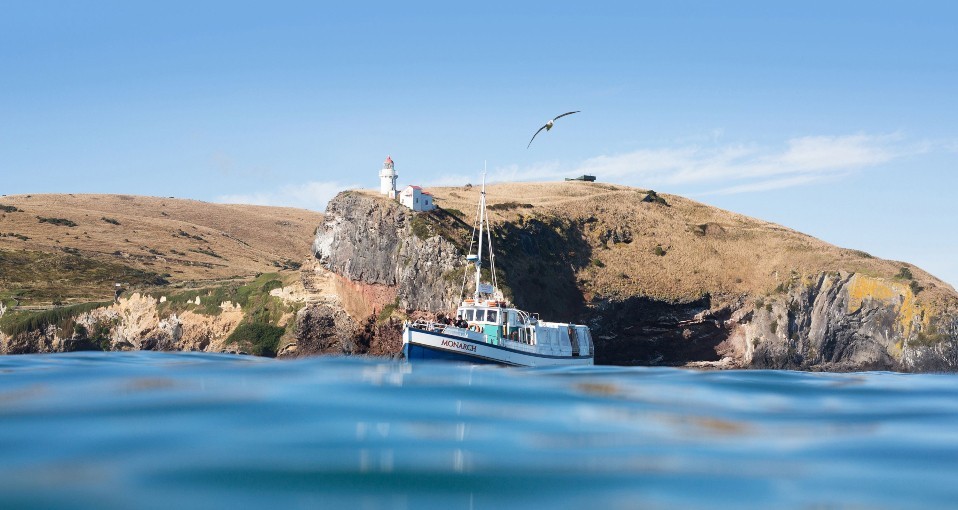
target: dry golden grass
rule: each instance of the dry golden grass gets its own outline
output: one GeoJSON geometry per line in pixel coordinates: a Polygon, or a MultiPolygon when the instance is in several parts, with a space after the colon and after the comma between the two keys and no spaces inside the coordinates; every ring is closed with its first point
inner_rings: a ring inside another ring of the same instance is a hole
{"type": "Polygon", "coordinates": [[[182,199],[121,195],[65,194],[36,194],[0,197],[0,204],[15,207],[23,212],[0,212],[0,233],[9,235],[0,238],[0,249],[51,252],[73,252],[85,257],[114,262],[160,274],[170,274],[169,281],[212,280],[248,276],[276,270],[289,260],[300,264],[308,257],[315,230],[322,222],[323,214],[311,211],[291,208],[218,204],[182,199]],[[67,219],[77,224],[73,227],[39,222],[38,217],[67,219]],[[16,234],[29,237],[26,241],[8,234],[16,234]]]}
{"type": "MultiPolygon", "coordinates": [[[[520,207],[489,212],[493,222],[510,221],[542,215],[554,215],[580,222],[592,248],[593,264],[579,269],[576,275],[582,287],[594,295],[613,298],[623,298],[639,294],[666,300],[692,300],[705,294],[730,297],[741,295],[759,296],[774,293],[780,284],[809,279],[823,272],[848,271],[910,284],[898,276],[902,267],[908,267],[914,279],[923,289],[918,299],[933,307],[956,302],[956,293],[949,285],[910,264],[874,258],[865,253],[838,247],[782,226],[712,207],[678,196],[660,194],[670,206],[643,202],[648,191],[619,185],[570,181],[546,183],[506,183],[487,186],[487,205],[515,203],[520,207]],[[627,229],[632,233],[632,242],[602,242],[603,232],[627,229]],[[521,207],[531,203],[533,208],[521,207]]],[[[470,188],[429,188],[439,207],[465,212],[467,222],[473,221],[479,194],[478,186],[470,188]]]]}

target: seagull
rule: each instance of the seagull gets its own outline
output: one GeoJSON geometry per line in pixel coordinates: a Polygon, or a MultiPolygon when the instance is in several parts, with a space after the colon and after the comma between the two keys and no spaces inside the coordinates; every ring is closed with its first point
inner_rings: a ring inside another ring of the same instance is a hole
{"type": "Polygon", "coordinates": [[[537,131],[532,138],[527,146],[527,150],[531,145],[532,141],[534,141],[535,137],[544,129],[549,132],[553,126],[555,121],[562,117],[576,113],[579,113],[579,111],[572,111],[570,112],[564,113],[550,120],[537,131]]]}

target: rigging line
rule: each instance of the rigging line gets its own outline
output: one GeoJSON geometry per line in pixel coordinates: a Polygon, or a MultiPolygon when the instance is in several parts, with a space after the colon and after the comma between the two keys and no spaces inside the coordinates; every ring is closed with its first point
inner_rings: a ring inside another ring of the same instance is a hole
{"type": "MultiPolygon", "coordinates": [[[[476,236],[477,224],[480,220],[479,211],[481,207],[481,202],[477,206],[477,210],[470,239],[470,243],[468,251],[466,255],[472,254],[472,250],[476,240],[476,236]]],[[[464,291],[469,272],[469,265],[465,266],[459,301],[462,302],[464,295],[464,291]]]]}
{"type": "Polygon", "coordinates": [[[476,302],[481,294],[480,290],[480,286],[482,282],[482,233],[483,225],[487,223],[486,216],[486,172],[483,168],[482,175],[482,191],[479,195],[479,248],[476,252],[476,302]]]}

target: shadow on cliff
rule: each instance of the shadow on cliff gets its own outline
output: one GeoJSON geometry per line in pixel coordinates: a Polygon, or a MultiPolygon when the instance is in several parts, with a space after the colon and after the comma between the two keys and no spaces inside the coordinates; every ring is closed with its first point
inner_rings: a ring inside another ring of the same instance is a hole
{"type": "Polygon", "coordinates": [[[687,303],[664,302],[644,297],[634,297],[619,301],[596,301],[588,303],[577,282],[576,273],[591,262],[593,251],[580,223],[561,218],[537,217],[495,226],[497,265],[517,307],[532,312],[538,312],[544,320],[585,322],[590,325],[595,343],[597,364],[636,365],[681,365],[694,361],[719,361],[718,346],[728,338],[729,331],[723,325],[730,311],[710,312],[711,300],[709,296],[687,303]]]}
{"type": "Polygon", "coordinates": [[[591,262],[592,250],[580,224],[563,218],[544,218],[522,219],[496,226],[493,231],[496,238],[495,245],[500,282],[506,284],[517,307],[532,312],[538,312],[543,320],[566,321],[582,318],[585,307],[585,299],[576,281],[576,272],[591,262]]]}
{"type": "Polygon", "coordinates": [[[594,340],[596,352],[595,363],[609,365],[655,365],[676,366],[695,361],[717,361],[722,358],[718,353],[719,345],[728,338],[729,332],[724,325],[732,312],[727,309],[711,312],[711,297],[705,296],[698,300],[686,303],[670,303],[643,297],[634,297],[619,301],[595,302],[591,310],[589,323],[594,340]]]}

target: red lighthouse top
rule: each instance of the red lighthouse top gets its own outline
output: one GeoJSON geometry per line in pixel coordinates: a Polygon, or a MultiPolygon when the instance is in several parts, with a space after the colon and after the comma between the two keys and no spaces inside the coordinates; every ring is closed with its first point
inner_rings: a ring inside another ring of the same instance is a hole
{"type": "Polygon", "coordinates": [[[390,156],[387,155],[385,162],[386,165],[392,165],[393,163],[393,161],[390,156]]]}

